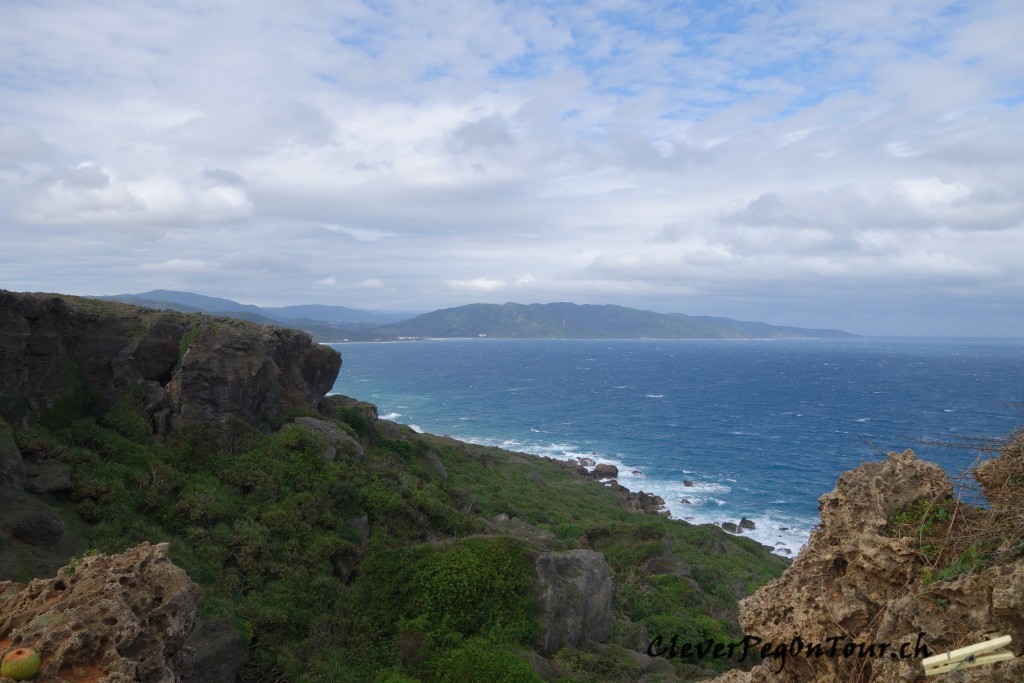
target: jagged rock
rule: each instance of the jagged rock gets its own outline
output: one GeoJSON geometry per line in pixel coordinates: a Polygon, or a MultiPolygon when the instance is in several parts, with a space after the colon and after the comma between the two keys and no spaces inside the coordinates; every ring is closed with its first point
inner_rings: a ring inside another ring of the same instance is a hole
{"type": "Polygon", "coordinates": [[[22,456],[16,444],[11,431],[6,422],[0,417],[0,500],[16,497],[22,493],[22,487],[26,472],[22,456]]]}
{"type": "Polygon", "coordinates": [[[627,508],[639,512],[650,514],[661,514],[664,510],[665,501],[662,497],[642,491],[633,493],[628,491],[625,495],[625,500],[627,508]]]}
{"type": "Polygon", "coordinates": [[[681,498],[680,501],[680,503],[688,505],[690,505],[692,504],[690,500],[685,498],[681,498]]]}
{"type": "Polygon", "coordinates": [[[68,296],[14,293],[0,290],[0,371],[0,396],[16,396],[23,400],[0,404],[2,416],[20,426],[45,414],[70,387],[102,406],[131,394],[141,408],[151,412],[155,432],[187,424],[216,422],[234,416],[256,427],[295,408],[313,409],[332,386],[341,364],[339,353],[328,347],[313,343],[307,333],[223,318],[183,314],[68,296]]]}
{"type": "Polygon", "coordinates": [[[590,641],[601,643],[610,638],[612,622],[611,617],[612,582],[610,569],[602,553],[590,550],[571,550],[555,552],[543,552],[537,557],[536,566],[540,596],[542,634],[535,648],[544,656],[550,656],[563,647],[582,648],[590,641]]]}
{"type": "MultiPolygon", "coordinates": [[[[791,643],[798,635],[804,643],[822,643],[836,636],[845,636],[839,647],[849,643],[908,643],[911,650],[925,644],[932,655],[986,640],[999,632],[1013,636],[1015,653],[1024,635],[1024,558],[968,572],[961,577],[924,586],[921,571],[925,563],[915,538],[895,538],[888,533],[888,522],[894,513],[919,500],[942,500],[953,491],[945,474],[938,465],[918,460],[910,450],[879,462],[867,463],[841,476],[834,490],[819,499],[822,524],[783,575],[740,603],[739,621],[744,632],[777,643],[791,643]]],[[[921,654],[917,657],[787,657],[781,672],[779,659],[768,658],[746,676],[734,673],[715,679],[717,683],[793,683],[803,681],[838,683],[854,680],[877,683],[921,681],[921,654]]],[[[1012,662],[963,670],[947,677],[960,683],[1024,681],[1024,659],[1019,657],[1012,662]]]]}
{"type": "Polygon", "coordinates": [[[19,521],[12,529],[12,535],[16,538],[29,544],[43,548],[51,548],[57,544],[65,531],[64,523],[51,512],[42,511],[31,514],[19,521]]]}
{"type": "Polygon", "coordinates": [[[736,524],[731,522],[721,522],[721,528],[729,533],[738,534],[742,533],[742,529],[736,524]]]}
{"type": "Polygon", "coordinates": [[[540,473],[535,471],[531,471],[527,476],[528,480],[535,484],[537,486],[542,489],[546,488],[547,484],[543,477],[540,473]]]}
{"type": "Polygon", "coordinates": [[[222,683],[235,681],[238,673],[247,660],[248,654],[245,644],[241,636],[230,622],[224,620],[199,623],[186,641],[186,646],[195,652],[193,670],[187,679],[187,683],[222,683]]]}
{"type": "Polygon", "coordinates": [[[0,643],[8,638],[12,646],[31,647],[41,654],[43,669],[37,683],[58,683],[70,681],[94,681],[98,683],[130,683],[141,680],[156,683],[184,683],[189,680],[193,652],[183,647],[187,636],[193,628],[200,591],[183,570],[170,563],[167,544],[153,545],[145,543],[118,556],[85,558],[75,569],[64,567],[54,579],[33,581],[26,586],[0,581],[0,643]]]}
{"type": "Polygon", "coordinates": [[[587,467],[593,467],[596,465],[596,461],[594,459],[587,457],[580,457],[575,460],[579,465],[587,467]]]}
{"type": "Polygon", "coordinates": [[[695,483],[691,480],[684,480],[682,484],[686,487],[693,487],[695,483]]]}
{"type": "Polygon", "coordinates": [[[307,431],[322,438],[326,443],[324,448],[319,454],[322,460],[326,463],[332,462],[338,457],[360,461],[364,459],[364,451],[360,443],[336,424],[327,421],[309,417],[299,417],[294,420],[294,424],[307,431]]]}
{"type": "Polygon", "coordinates": [[[744,517],[743,517],[739,523],[739,527],[743,529],[752,530],[756,529],[756,524],[752,521],[744,517]]]}
{"type": "Polygon", "coordinates": [[[616,492],[621,493],[627,495],[630,493],[629,489],[622,485],[621,486],[617,480],[614,479],[604,482],[604,485],[616,492]]]}
{"type": "Polygon", "coordinates": [[[618,471],[616,466],[604,463],[600,463],[595,466],[591,476],[599,479],[614,478],[618,477],[618,471]]]}
{"type": "Polygon", "coordinates": [[[36,494],[42,494],[62,492],[70,490],[71,486],[71,473],[68,465],[54,460],[45,460],[33,463],[32,472],[27,471],[24,486],[26,491],[36,494]]]}

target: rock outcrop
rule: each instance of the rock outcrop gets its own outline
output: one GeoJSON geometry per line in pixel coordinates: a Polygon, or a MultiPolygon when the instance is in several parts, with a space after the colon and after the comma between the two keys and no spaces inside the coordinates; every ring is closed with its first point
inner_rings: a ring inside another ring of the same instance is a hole
{"type": "MultiPolygon", "coordinates": [[[[833,491],[820,498],[821,525],[784,575],[741,602],[739,620],[744,632],[775,648],[789,649],[786,657],[771,656],[750,672],[734,671],[715,680],[721,683],[794,683],[811,680],[820,683],[924,681],[921,658],[989,639],[998,633],[1013,636],[1011,648],[1019,654],[1024,638],[1024,557],[983,567],[967,567],[961,576],[929,582],[919,540],[914,536],[897,537],[890,532],[893,516],[912,503],[945,500],[952,488],[941,467],[917,459],[910,450],[844,473],[833,491]],[[809,656],[811,644],[820,644],[825,655],[809,656]],[[851,642],[849,656],[842,655],[851,642]],[[888,651],[879,651],[884,642],[888,651]]],[[[1007,682],[1024,680],[1024,657],[1012,662],[963,670],[938,679],[960,682],[1007,682]]]]}
{"type": "Polygon", "coordinates": [[[10,429],[4,420],[0,417],[0,501],[16,497],[21,494],[26,473],[24,462],[10,429]]]}
{"type": "Polygon", "coordinates": [[[20,294],[0,290],[0,417],[21,426],[50,413],[57,404],[105,404],[129,397],[151,416],[154,430],[161,434],[181,424],[215,422],[233,416],[257,428],[295,408],[314,409],[333,384],[342,363],[338,352],[313,343],[307,333],[223,318],[148,309],[75,297],[41,294],[20,294]]]}
{"type": "Polygon", "coordinates": [[[140,681],[156,683],[182,683],[189,681],[194,653],[183,645],[193,628],[200,592],[184,571],[169,561],[167,544],[153,545],[145,543],[120,555],[87,557],[76,566],[64,567],[54,579],[31,581],[27,586],[5,581],[0,582],[0,656],[11,647],[31,647],[42,657],[42,670],[37,683],[130,683],[140,681]]]}
{"type": "Polygon", "coordinates": [[[605,642],[611,636],[611,601],[613,588],[610,568],[602,554],[591,550],[571,550],[556,552],[543,552],[537,557],[536,566],[542,615],[542,635],[536,649],[543,656],[550,656],[563,647],[586,649],[591,641],[599,643],[605,642]]]}

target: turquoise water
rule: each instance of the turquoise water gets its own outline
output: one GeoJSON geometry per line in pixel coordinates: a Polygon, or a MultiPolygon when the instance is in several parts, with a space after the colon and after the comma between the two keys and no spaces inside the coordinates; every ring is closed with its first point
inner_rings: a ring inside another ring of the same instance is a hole
{"type": "Polygon", "coordinates": [[[622,485],[662,495],[674,517],[698,523],[752,519],[759,527],[749,535],[766,544],[797,551],[817,521],[817,497],[833,488],[838,475],[883,452],[911,448],[958,474],[979,455],[974,451],[929,446],[921,442],[1002,436],[1021,423],[1021,409],[1011,403],[1024,401],[1024,340],[867,339],[845,340],[467,340],[338,344],[345,361],[334,391],[378,404],[381,416],[408,424],[419,430],[554,457],[586,456],[618,465],[622,485]]]}

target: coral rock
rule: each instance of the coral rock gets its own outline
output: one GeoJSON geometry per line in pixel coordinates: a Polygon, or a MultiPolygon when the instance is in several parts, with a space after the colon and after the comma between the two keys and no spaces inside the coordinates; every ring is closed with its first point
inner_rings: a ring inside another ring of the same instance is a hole
{"type": "Polygon", "coordinates": [[[182,647],[194,624],[200,592],[184,571],[170,562],[167,544],[152,545],[145,543],[120,555],[87,557],[74,569],[65,566],[53,580],[34,580],[26,586],[0,581],[0,642],[9,641],[15,647],[30,646],[38,651],[44,664],[38,683],[82,681],[93,683],[128,683],[141,680],[153,683],[184,683],[188,678],[193,652],[182,647]]]}

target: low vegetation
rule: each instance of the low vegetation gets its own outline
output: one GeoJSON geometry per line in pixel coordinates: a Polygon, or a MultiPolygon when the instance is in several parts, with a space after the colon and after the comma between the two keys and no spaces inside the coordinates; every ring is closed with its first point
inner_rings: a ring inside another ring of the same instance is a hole
{"type": "MultiPolygon", "coordinates": [[[[240,422],[179,430],[166,444],[154,440],[146,423],[127,400],[101,413],[71,390],[55,415],[16,435],[23,454],[33,459],[58,459],[72,466],[72,490],[67,511],[86,521],[83,544],[91,553],[117,553],[143,541],[170,542],[172,556],[203,589],[201,618],[230,620],[249,645],[248,681],[537,681],[528,656],[539,630],[534,560],[544,550],[590,548],[605,554],[614,576],[612,649],[602,652],[561,651],[551,661],[557,681],[635,681],[636,663],[621,656],[624,648],[643,651],[654,634],[679,634],[681,643],[740,637],[736,619],[737,599],[780,573],[786,564],[749,539],[727,537],[719,530],[625,511],[614,493],[555,462],[412,432],[395,424],[373,423],[363,412],[338,403],[334,423],[361,441],[366,458],[322,459],[325,441],[290,422],[265,435],[240,422]],[[504,533],[493,519],[501,514],[521,521],[526,533],[504,533]]],[[[709,673],[708,664],[675,659],[675,680],[695,680],[709,673]]]]}
{"type": "Polygon", "coordinates": [[[946,497],[914,501],[895,513],[888,522],[893,536],[911,538],[925,565],[921,571],[923,585],[927,586],[937,582],[950,580],[994,563],[1001,564],[1024,555],[1024,432],[1016,432],[998,447],[1003,457],[985,462],[982,486],[968,473],[960,477],[960,493],[976,491],[984,495],[987,505],[972,504],[959,497],[946,497]]]}

